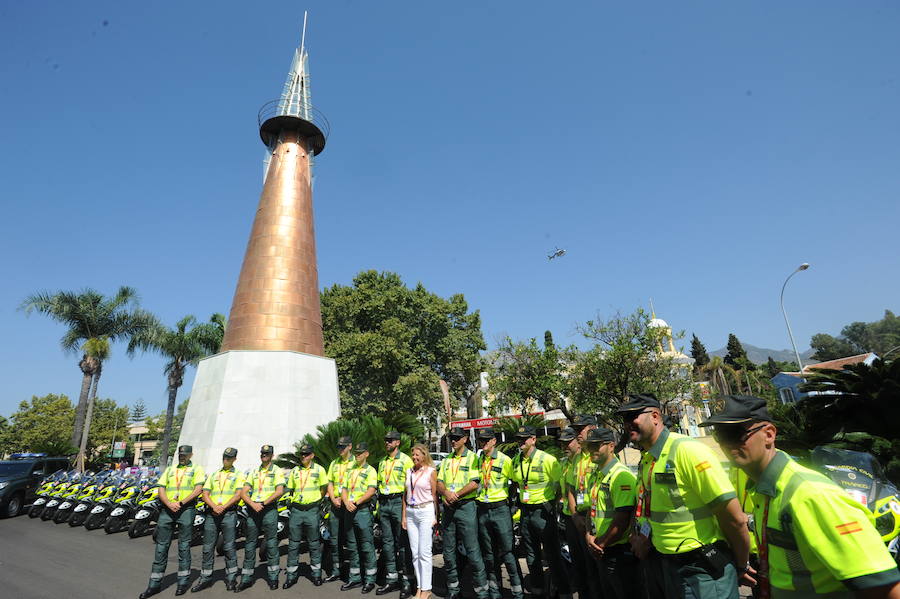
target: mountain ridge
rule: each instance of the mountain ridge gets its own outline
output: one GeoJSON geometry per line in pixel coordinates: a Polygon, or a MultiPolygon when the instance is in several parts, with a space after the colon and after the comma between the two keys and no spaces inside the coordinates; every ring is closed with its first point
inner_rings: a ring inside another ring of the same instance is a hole
{"type": "MultiPolygon", "coordinates": [[[[785,361],[796,362],[794,351],[789,349],[777,350],[766,348],[762,348],[743,342],[741,344],[747,354],[748,359],[755,364],[765,364],[770,356],[777,361],[785,361]]],[[[800,351],[800,356],[803,361],[804,365],[817,362],[811,358],[812,354],[816,352],[811,348],[800,351]]],[[[727,355],[727,346],[708,353],[711,356],[718,356],[723,357],[727,355]]]]}

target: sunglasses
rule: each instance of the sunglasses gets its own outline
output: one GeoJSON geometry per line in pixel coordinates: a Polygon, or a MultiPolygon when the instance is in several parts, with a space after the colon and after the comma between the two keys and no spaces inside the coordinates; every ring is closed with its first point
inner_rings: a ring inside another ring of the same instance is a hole
{"type": "Polygon", "coordinates": [[[754,434],[765,427],[767,423],[764,423],[749,429],[745,429],[734,426],[715,426],[713,432],[713,436],[716,441],[723,444],[736,445],[742,445],[754,434]]]}

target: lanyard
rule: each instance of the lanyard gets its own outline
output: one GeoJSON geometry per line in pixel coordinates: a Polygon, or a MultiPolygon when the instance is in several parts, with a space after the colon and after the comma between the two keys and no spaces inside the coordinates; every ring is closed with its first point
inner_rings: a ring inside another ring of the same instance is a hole
{"type": "Polygon", "coordinates": [[[409,493],[412,494],[417,486],[418,482],[424,475],[427,469],[423,467],[421,467],[417,477],[414,469],[410,471],[410,486],[409,493]]]}
{"type": "Polygon", "coordinates": [[[362,471],[362,468],[358,468],[354,470],[351,476],[351,481],[348,490],[350,493],[354,493],[356,490],[356,484],[362,471]]]}
{"type": "Polygon", "coordinates": [[[583,492],[585,489],[587,478],[587,474],[590,466],[593,463],[581,457],[580,462],[576,464],[576,468],[577,482],[579,490],[583,492]],[[581,468],[581,462],[585,462],[584,468],[581,468]]]}
{"type": "Polygon", "coordinates": [[[218,496],[221,497],[223,493],[225,484],[223,481],[227,480],[230,471],[220,470],[219,476],[217,478],[218,485],[219,489],[218,492],[218,496]]]}
{"type": "Polygon", "coordinates": [[[338,464],[337,468],[338,470],[338,482],[339,486],[343,485],[347,470],[348,470],[351,463],[347,462],[343,464],[338,464]]]}
{"type": "MultiPolygon", "coordinates": [[[[389,486],[390,482],[390,478],[393,471],[393,466],[396,459],[395,455],[391,460],[391,461],[387,468],[383,472],[384,479],[385,485],[389,486]]],[[[385,462],[387,461],[385,458],[385,462]]]]}
{"type": "Polygon", "coordinates": [[[463,455],[460,455],[451,459],[452,464],[448,469],[451,475],[451,485],[455,485],[457,476],[463,457],[463,455]],[[453,468],[453,464],[455,464],[456,468],[453,468]]]}
{"type": "Polygon", "coordinates": [[[531,457],[529,459],[529,465],[527,473],[525,473],[523,467],[524,457],[521,459],[519,464],[520,474],[522,478],[523,487],[524,491],[528,489],[528,480],[533,464],[534,453],[537,451],[533,450],[531,457]]]}
{"type": "Polygon", "coordinates": [[[181,483],[187,471],[187,466],[182,471],[181,477],[178,476],[179,469],[176,465],[175,473],[174,473],[176,484],[176,491],[180,496],[181,487],[181,483]]]}
{"type": "Polygon", "coordinates": [[[490,459],[482,463],[482,483],[486,489],[490,482],[491,468],[494,458],[490,456],[490,459]]]}
{"type": "MultiPolygon", "coordinates": [[[[306,469],[306,476],[300,480],[299,486],[299,490],[301,495],[305,489],[306,483],[311,475],[312,469],[312,465],[306,469]]],[[[302,466],[300,469],[300,473],[304,472],[302,466]]]]}
{"type": "Polygon", "coordinates": [[[759,595],[760,599],[769,599],[771,596],[771,587],[769,575],[769,567],[767,537],[767,528],[769,513],[770,499],[767,495],[764,510],[763,519],[762,523],[755,523],[754,532],[757,539],[760,560],[759,577],[759,595]]]}
{"type": "Polygon", "coordinates": [[[257,493],[261,493],[263,489],[263,482],[267,476],[271,468],[271,465],[264,470],[262,470],[263,473],[261,477],[258,470],[257,479],[258,483],[257,490],[256,488],[257,493]]]}
{"type": "Polygon", "coordinates": [[[644,516],[649,517],[651,509],[651,495],[652,491],[651,486],[652,477],[656,462],[655,458],[651,463],[646,484],[642,476],[641,479],[641,487],[639,495],[640,499],[638,503],[638,509],[636,514],[636,517],[644,516]]]}

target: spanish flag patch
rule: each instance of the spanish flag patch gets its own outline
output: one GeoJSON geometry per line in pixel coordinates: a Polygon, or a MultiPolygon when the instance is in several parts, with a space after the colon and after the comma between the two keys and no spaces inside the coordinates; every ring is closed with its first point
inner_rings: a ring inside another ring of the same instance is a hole
{"type": "Polygon", "coordinates": [[[843,535],[855,533],[862,531],[862,527],[856,521],[849,522],[845,523],[835,526],[840,535],[843,535]]]}
{"type": "Polygon", "coordinates": [[[699,472],[702,472],[710,468],[711,464],[707,461],[703,461],[695,465],[695,469],[699,472]]]}

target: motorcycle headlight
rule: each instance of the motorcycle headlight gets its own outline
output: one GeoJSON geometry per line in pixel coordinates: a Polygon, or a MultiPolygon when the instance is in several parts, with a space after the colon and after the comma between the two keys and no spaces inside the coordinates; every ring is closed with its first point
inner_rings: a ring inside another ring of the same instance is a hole
{"type": "Polygon", "coordinates": [[[4,482],[0,482],[0,490],[1,490],[7,487],[9,483],[9,481],[2,481],[4,482]]]}

